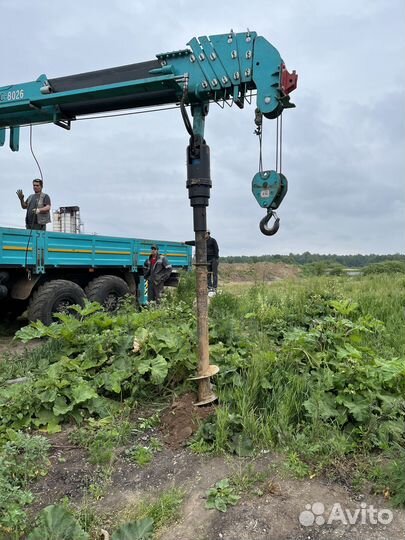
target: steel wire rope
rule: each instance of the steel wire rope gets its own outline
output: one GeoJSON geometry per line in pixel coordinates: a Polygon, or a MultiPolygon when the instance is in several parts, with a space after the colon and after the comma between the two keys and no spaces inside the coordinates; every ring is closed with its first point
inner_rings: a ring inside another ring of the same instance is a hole
{"type": "MultiPolygon", "coordinates": [[[[33,149],[32,140],[33,140],[32,133],[32,124],[29,125],[30,131],[29,129],[30,137],[30,150],[33,157],[38,168],[40,175],[42,183],[43,185],[43,173],[41,167],[33,149]]],[[[29,234],[25,251],[25,259],[24,266],[27,271],[28,264],[28,255],[29,245],[31,240],[34,223],[34,219],[31,220],[31,226],[29,230],[29,234]]],[[[39,198],[38,196],[35,207],[33,211],[34,213],[38,209],[39,198]]],[[[29,271],[29,279],[31,277],[29,271]]]]}
{"type": "Polygon", "coordinates": [[[259,136],[259,173],[262,174],[263,172],[263,165],[262,146],[262,131],[260,131],[259,136]]]}

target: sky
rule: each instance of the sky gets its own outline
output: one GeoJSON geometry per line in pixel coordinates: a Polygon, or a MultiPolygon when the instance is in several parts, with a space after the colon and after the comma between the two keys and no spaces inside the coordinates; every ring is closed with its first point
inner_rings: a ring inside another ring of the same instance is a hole
{"type": "MultiPolygon", "coordinates": [[[[259,142],[254,133],[254,102],[242,109],[211,105],[206,121],[205,136],[211,152],[211,174],[213,185],[207,216],[212,236],[218,240],[221,256],[301,253],[384,254],[405,253],[405,2],[401,0],[235,0],[231,3],[209,0],[196,4],[183,0],[161,1],[119,0],[55,1],[0,0],[2,43],[0,54],[0,87],[35,80],[41,73],[53,78],[155,59],[157,53],[184,49],[192,37],[254,30],[278,49],[289,71],[298,71],[298,87],[290,96],[296,107],[283,113],[283,152],[282,171],[288,179],[288,193],[279,208],[280,230],[274,237],[262,236],[258,223],[265,214],[251,194],[251,180],[258,170],[259,142]]],[[[50,124],[33,127],[33,148],[44,175],[44,191],[50,195],[53,207],[79,205],[85,233],[176,241],[194,239],[192,213],[186,188],[186,148],[189,140],[178,108],[157,112],[74,122],[70,132],[50,124]]],[[[32,191],[32,179],[40,175],[30,151],[28,127],[22,129],[19,152],[11,152],[7,145],[0,149],[0,226],[24,227],[24,213],[14,192],[21,187],[27,197],[32,191]]],[[[276,121],[265,119],[263,130],[263,168],[275,169],[276,121]]]]}

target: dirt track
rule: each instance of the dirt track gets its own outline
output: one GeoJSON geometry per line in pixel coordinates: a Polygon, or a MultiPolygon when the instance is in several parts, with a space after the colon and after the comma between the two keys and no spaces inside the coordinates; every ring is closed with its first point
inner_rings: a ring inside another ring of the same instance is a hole
{"type": "MultiPolygon", "coordinates": [[[[153,436],[158,436],[164,444],[162,451],[156,453],[152,462],[147,467],[141,467],[125,458],[124,450],[119,454],[106,495],[96,503],[97,512],[105,515],[107,531],[111,515],[132,507],[173,487],[181,488],[185,494],[180,520],[169,528],[158,532],[157,538],[167,540],[298,540],[334,539],[357,540],[403,540],[405,536],[405,511],[392,510],[388,501],[366,493],[352,493],[348,487],[351,479],[342,477],[340,482],[332,482],[323,477],[301,480],[294,479],[286,473],[281,456],[267,451],[254,458],[240,458],[229,456],[213,456],[196,455],[184,446],[195,427],[195,415],[188,396],[182,398],[163,414],[161,427],[154,431],[153,436]],[[242,475],[251,470],[265,473],[260,489],[247,489],[241,493],[241,498],[236,506],[231,506],[225,513],[205,508],[207,492],[219,480],[242,475]],[[377,511],[383,512],[379,523],[377,511]],[[316,518],[319,524],[309,525],[316,518]]],[[[80,505],[96,472],[95,467],[89,464],[86,451],[70,445],[66,432],[51,437],[53,448],[51,472],[34,487],[38,502],[35,509],[54,503],[66,495],[80,505]]]]}

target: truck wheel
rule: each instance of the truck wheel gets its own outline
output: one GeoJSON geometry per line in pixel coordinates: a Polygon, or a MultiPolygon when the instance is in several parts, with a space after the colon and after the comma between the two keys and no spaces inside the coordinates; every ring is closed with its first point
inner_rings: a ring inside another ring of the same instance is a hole
{"type": "Polygon", "coordinates": [[[67,280],[54,280],[46,283],[38,288],[31,299],[28,310],[28,319],[31,321],[41,320],[44,324],[49,325],[56,320],[53,316],[54,313],[68,313],[70,306],[77,304],[83,307],[85,296],[83,289],[75,283],[67,280]]]}
{"type": "Polygon", "coordinates": [[[87,298],[91,301],[99,302],[107,311],[114,311],[118,307],[120,298],[130,293],[127,283],[123,279],[113,275],[107,275],[98,277],[91,281],[85,290],[87,298]]]}

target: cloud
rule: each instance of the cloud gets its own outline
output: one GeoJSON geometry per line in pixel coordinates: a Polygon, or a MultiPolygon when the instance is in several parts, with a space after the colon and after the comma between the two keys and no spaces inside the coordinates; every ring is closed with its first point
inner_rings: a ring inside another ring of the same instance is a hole
{"type": "MultiPolygon", "coordinates": [[[[44,1],[14,3],[2,0],[3,41],[13,45],[0,73],[0,86],[34,79],[43,72],[50,78],[153,59],[157,53],[184,48],[193,35],[224,33],[228,31],[256,30],[279,49],[289,69],[299,72],[298,89],[291,95],[298,108],[287,110],[283,116],[283,171],[289,180],[289,191],[279,210],[282,227],[275,237],[262,236],[257,225],[265,213],[251,195],[251,180],[258,169],[259,147],[254,131],[254,103],[243,110],[211,105],[204,132],[211,151],[211,172],[213,183],[207,221],[224,255],[302,252],[381,253],[404,252],[405,210],[404,175],[405,39],[402,27],[405,11],[402,0],[368,0],[325,2],[321,0],[258,2],[254,6],[235,0],[231,7],[208,0],[198,14],[183,0],[169,4],[155,0],[143,3],[124,0],[113,5],[105,0],[63,5],[44,1]]],[[[51,195],[54,208],[70,204],[80,206],[86,231],[92,233],[185,241],[193,237],[192,214],[186,188],[186,147],[189,140],[178,109],[107,119],[74,122],[70,133],[52,125],[34,126],[34,149],[45,175],[45,190],[51,195]]],[[[24,127],[18,154],[3,148],[0,152],[1,225],[23,226],[24,215],[14,194],[22,186],[27,194],[38,171],[29,150],[28,129],[24,127]]],[[[275,121],[264,121],[263,156],[265,169],[275,167],[275,121]]]]}

